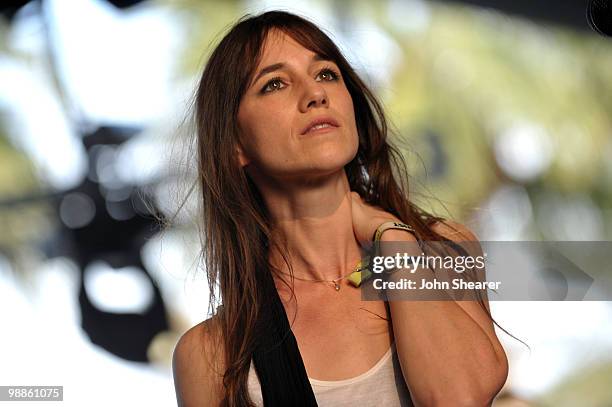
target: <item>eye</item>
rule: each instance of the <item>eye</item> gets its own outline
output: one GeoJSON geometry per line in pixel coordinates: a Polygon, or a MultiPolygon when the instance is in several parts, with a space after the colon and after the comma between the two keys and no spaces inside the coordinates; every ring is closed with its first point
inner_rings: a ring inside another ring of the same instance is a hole
{"type": "Polygon", "coordinates": [[[284,88],[280,85],[284,85],[280,77],[275,77],[266,83],[261,90],[261,93],[268,93],[284,88]]]}
{"type": "Polygon", "coordinates": [[[326,67],[319,71],[319,72],[317,76],[320,77],[324,77],[324,79],[322,80],[329,81],[335,81],[339,79],[340,75],[339,73],[330,67],[326,67]]]}

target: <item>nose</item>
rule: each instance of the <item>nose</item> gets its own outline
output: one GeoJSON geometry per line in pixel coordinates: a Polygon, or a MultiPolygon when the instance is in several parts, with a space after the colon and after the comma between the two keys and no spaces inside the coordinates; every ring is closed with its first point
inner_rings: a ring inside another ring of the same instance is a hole
{"type": "Polygon", "coordinates": [[[311,108],[318,107],[329,107],[329,102],[328,97],[324,88],[321,84],[317,82],[316,84],[311,84],[305,89],[303,98],[300,103],[300,110],[305,113],[311,108]]]}

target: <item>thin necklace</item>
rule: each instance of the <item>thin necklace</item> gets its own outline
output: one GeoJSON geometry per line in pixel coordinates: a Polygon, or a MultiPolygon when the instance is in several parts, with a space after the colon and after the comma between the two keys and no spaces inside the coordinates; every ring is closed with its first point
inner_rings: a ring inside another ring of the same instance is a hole
{"type": "MultiPolygon", "coordinates": [[[[293,276],[293,278],[298,280],[310,282],[319,282],[332,283],[338,293],[341,287],[339,283],[341,281],[352,275],[353,273],[362,271],[363,269],[367,268],[369,262],[367,257],[365,260],[360,260],[354,269],[349,273],[343,276],[336,279],[329,280],[325,279],[307,279],[293,276]]],[[[288,274],[287,272],[282,274],[288,274]]]]}

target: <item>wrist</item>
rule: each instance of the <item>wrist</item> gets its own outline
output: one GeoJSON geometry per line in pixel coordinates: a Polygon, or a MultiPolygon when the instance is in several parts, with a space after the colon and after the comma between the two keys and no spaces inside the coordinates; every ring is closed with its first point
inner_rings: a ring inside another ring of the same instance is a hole
{"type": "MultiPolygon", "coordinates": [[[[383,235],[388,235],[384,240],[394,240],[392,239],[398,235],[394,234],[390,239],[388,232],[394,230],[408,233],[411,237],[416,232],[411,226],[404,223],[396,218],[397,219],[392,220],[388,220],[380,224],[375,231],[372,236],[372,240],[375,244],[377,240],[378,241],[383,241],[383,235]]],[[[400,239],[398,240],[411,240],[404,235],[399,235],[400,239]]]]}
{"type": "Polygon", "coordinates": [[[406,230],[392,229],[388,229],[383,232],[381,236],[380,241],[395,241],[416,240],[413,234],[406,230]]]}
{"type": "MultiPolygon", "coordinates": [[[[375,235],[375,234],[378,229],[385,223],[390,222],[401,222],[401,220],[396,217],[392,215],[389,215],[389,217],[381,218],[376,218],[372,220],[370,225],[368,237],[373,243],[375,235]]],[[[390,230],[384,230],[383,235],[385,234],[390,230]]]]}

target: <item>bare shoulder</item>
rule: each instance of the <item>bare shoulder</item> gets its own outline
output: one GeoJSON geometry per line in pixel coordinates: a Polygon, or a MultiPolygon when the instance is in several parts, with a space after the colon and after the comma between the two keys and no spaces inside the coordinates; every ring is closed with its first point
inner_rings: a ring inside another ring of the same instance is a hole
{"type": "MultiPolygon", "coordinates": [[[[458,244],[470,255],[474,257],[483,255],[483,249],[480,241],[474,232],[464,225],[460,223],[450,220],[445,220],[431,225],[432,230],[458,244]]],[[[478,320],[481,325],[492,334],[493,326],[490,319],[483,314],[473,301],[460,301],[459,304],[474,318],[478,320]]],[[[483,271],[473,276],[480,281],[486,281],[485,272],[483,271]]],[[[490,312],[488,297],[486,293],[484,295],[484,304],[488,312],[490,312]]]]}
{"type": "Polygon", "coordinates": [[[196,325],[185,332],[178,341],[174,349],[172,363],[174,382],[178,405],[186,407],[208,405],[219,405],[223,395],[222,391],[223,363],[224,358],[221,351],[222,347],[219,341],[219,331],[216,323],[211,318],[196,325]]]}
{"type": "Polygon", "coordinates": [[[441,235],[451,240],[456,241],[477,241],[479,240],[473,231],[466,226],[460,223],[450,220],[442,220],[434,223],[431,227],[432,230],[441,235]]]}
{"type": "MultiPolygon", "coordinates": [[[[436,222],[430,227],[433,231],[459,245],[466,253],[463,253],[474,257],[483,255],[483,249],[480,240],[472,230],[463,224],[450,220],[446,220],[436,222]]],[[[481,274],[480,278],[484,278],[484,274],[481,274]]]]}

